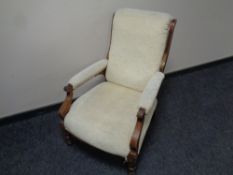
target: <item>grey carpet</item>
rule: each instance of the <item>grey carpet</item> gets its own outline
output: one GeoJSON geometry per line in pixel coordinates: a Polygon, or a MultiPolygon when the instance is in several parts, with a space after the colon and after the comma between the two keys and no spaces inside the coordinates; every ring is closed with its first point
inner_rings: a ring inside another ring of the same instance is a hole
{"type": "MultiPolygon", "coordinates": [[[[233,61],[227,61],[221,63],[200,69],[172,75],[168,75],[163,84],[159,97],[159,104],[144,144],[138,166],[138,175],[149,175],[153,174],[160,175],[233,175],[233,61]]],[[[121,159],[101,152],[85,144],[78,142],[72,146],[68,146],[63,142],[58,125],[59,121],[55,110],[24,120],[2,125],[0,129],[0,175],[116,175],[126,175],[126,170],[121,159]]]]}

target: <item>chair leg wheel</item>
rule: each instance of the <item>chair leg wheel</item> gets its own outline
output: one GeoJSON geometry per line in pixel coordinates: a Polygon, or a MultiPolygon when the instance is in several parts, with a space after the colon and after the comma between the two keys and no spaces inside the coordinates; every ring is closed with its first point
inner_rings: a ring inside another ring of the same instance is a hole
{"type": "Polygon", "coordinates": [[[67,145],[72,145],[73,144],[72,140],[72,136],[66,131],[65,132],[65,141],[67,145]]]}
{"type": "Polygon", "coordinates": [[[60,124],[61,130],[62,130],[65,142],[67,145],[72,145],[72,135],[65,129],[64,124],[62,121],[60,124]]]}

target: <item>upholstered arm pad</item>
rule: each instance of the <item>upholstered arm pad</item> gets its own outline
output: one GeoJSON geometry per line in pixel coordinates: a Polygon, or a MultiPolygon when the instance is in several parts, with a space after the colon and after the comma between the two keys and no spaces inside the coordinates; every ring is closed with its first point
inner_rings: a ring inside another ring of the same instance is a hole
{"type": "Polygon", "coordinates": [[[105,70],[108,61],[105,59],[101,59],[103,60],[98,61],[95,63],[89,66],[71,78],[68,83],[72,85],[74,89],[78,87],[87,81],[100,73],[105,70]]]}
{"type": "Polygon", "coordinates": [[[156,72],[153,76],[149,81],[143,91],[139,101],[139,108],[144,108],[146,113],[148,113],[152,107],[155,99],[157,96],[161,85],[164,78],[164,73],[160,72],[156,72]]]}

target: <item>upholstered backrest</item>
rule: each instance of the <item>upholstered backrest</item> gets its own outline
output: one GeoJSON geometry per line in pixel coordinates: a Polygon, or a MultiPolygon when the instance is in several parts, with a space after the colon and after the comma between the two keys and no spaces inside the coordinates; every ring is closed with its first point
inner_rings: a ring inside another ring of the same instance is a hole
{"type": "Polygon", "coordinates": [[[140,91],[142,91],[147,83],[154,73],[159,70],[167,39],[168,33],[168,26],[172,18],[170,15],[164,13],[131,9],[120,9],[114,14],[113,24],[111,44],[109,52],[109,59],[107,67],[106,76],[107,81],[108,81],[140,91]]]}

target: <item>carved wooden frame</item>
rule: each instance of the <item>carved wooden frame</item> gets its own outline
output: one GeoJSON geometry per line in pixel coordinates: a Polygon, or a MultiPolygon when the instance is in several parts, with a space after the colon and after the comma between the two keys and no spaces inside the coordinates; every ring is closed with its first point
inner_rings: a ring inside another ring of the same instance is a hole
{"type": "MultiPolygon", "coordinates": [[[[130,151],[127,157],[128,169],[128,171],[130,175],[134,175],[136,172],[136,166],[138,155],[140,138],[143,126],[144,120],[145,114],[146,116],[145,109],[141,107],[138,111],[137,114],[137,120],[134,131],[131,138],[129,145],[130,147],[130,151]]],[[[64,120],[66,115],[69,111],[72,104],[73,98],[73,90],[74,90],[71,84],[69,84],[63,88],[66,92],[66,97],[59,110],[58,113],[61,119],[61,128],[63,129],[66,143],[71,144],[72,135],[67,131],[65,129],[64,124],[64,120]]],[[[163,73],[167,62],[167,61],[170,49],[174,31],[177,20],[176,19],[172,19],[168,27],[168,35],[164,52],[160,66],[159,70],[163,73]]],[[[106,68],[104,71],[99,74],[105,74],[105,73],[106,68]]],[[[108,50],[107,59],[109,56],[109,52],[108,50]]],[[[111,42],[110,40],[110,44],[111,46],[111,42]]],[[[113,17],[114,19],[114,14],[113,17]]],[[[110,46],[109,49],[110,51],[110,46]]]]}
{"type": "MultiPolygon", "coordinates": [[[[127,157],[128,167],[129,174],[135,174],[136,170],[136,164],[138,156],[140,138],[143,126],[145,114],[145,109],[141,107],[140,107],[137,114],[137,120],[135,128],[131,138],[130,145],[130,151],[127,157]]],[[[165,72],[164,71],[167,61],[170,49],[174,31],[177,20],[176,19],[172,19],[168,27],[168,37],[167,39],[165,48],[161,63],[160,67],[160,71],[163,72],[165,72]]]]}

